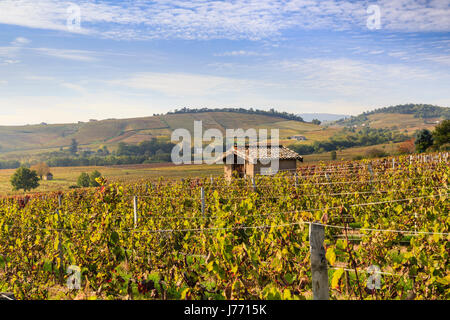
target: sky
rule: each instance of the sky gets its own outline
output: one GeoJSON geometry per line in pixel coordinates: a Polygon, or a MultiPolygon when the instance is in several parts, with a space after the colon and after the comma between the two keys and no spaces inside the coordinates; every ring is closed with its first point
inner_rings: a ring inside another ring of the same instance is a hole
{"type": "Polygon", "coordinates": [[[426,103],[450,107],[450,0],[383,0],[377,1],[245,0],[223,1],[190,0],[182,1],[114,1],[0,0],[0,126],[42,123],[68,123],[98,119],[139,117],[162,113],[184,107],[234,107],[270,109],[295,113],[317,113],[355,114],[381,107],[406,103],[426,103]]]}

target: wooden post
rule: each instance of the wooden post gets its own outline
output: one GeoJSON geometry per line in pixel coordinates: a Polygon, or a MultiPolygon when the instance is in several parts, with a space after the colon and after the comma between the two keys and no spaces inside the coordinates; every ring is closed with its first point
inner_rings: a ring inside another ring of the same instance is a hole
{"type": "MultiPolygon", "coordinates": [[[[58,230],[58,249],[59,265],[60,263],[59,270],[59,279],[60,283],[62,283],[64,278],[63,273],[64,275],[63,259],[62,240],[62,234],[61,230],[58,230]]],[[[58,204],[59,206],[57,210],[56,210],[58,218],[58,228],[62,228],[60,210],[62,201],[61,200],[61,195],[58,195],[58,204]]]]}
{"type": "Polygon", "coordinates": [[[319,224],[311,223],[309,231],[310,251],[311,268],[312,276],[312,280],[313,300],[329,300],[329,287],[328,278],[327,261],[325,255],[325,250],[323,244],[325,236],[325,230],[324,226],[319,224]]]}
{"type": "Polygon", "coordinates": [[[395,167],[395,158],[393,158],[392,161],[392,168],[394,171],[395,167]]]}
{"type": "Polygon", "coordinates": [[[134,228],[137,228],[138,220],[138,198],[139,197],[135,196],[133,198],[134,215],[134,228]]]}
{"type": "Polygon", "coordinates": [[[201,208],[202,214],[205,214],[205,196],[204,187],[201,187],[201,208]]]}
{"type": "Polygon", "coordinates": [[[255,179],[253,175],[252,178],[252,183],[253,191],[255,191],[256,190],[255,179]]]}
{"type": "Polygon", "coordinates": [[[296,171],[295,176],[295,188],[297,188],[298,184],[298,175],[296,171]]]}

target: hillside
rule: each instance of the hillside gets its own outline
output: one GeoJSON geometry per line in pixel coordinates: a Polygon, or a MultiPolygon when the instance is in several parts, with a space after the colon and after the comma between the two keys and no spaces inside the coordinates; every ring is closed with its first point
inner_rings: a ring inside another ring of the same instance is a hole
{"type": "Polygon", "coordinates": [[[357,116],[353,116],[349,118],[336,121],[335,124],[342,126],[369,126],[373,128],[388,128],[396,130],[405,130],[409,133],[413,132],[418,129],[426,128],[431,129],[441,120],[450,119],[450,108],[446,107],[442,107],[424,104],[404,104],[406,105],[401,105],[386,107],[363,113],[357,116]]]}
{"type": "MultiPolygon", "coordinates": [[[[315,143],[318,150],[332,150],[327,144],[336,144],[337,139],[345,142],[350,133],[341,130],[345,128],[358,131],[363,128],[381,129],[393,132],[371,132],[382,139],[377,143],[385,143],[389,137],[397,137],[395,142],[405,140],[400,135],[412,136],[416,130],[424,128],[433,129],[439,121],[448,117],[449,108],[426,105],[403,105],[379,109],[346,119],[322,125],[316,125],[305,121],[300,117],[285,112],[237,109],[181,109],[170,113],[141,118],[96,120],[67,124],[48,124],[17,126],[0,126],[0,160],[6,161],[17,160],[23,163],[42,159],[42,155],[46,154],[44,159],[68,156],[60,151],[61,147],[66,153],[73,138],[79,143],[79,151],[95,152],[100,148],[106,147],[110,151],[116,151],[120,143],[133,145],[156,138],[161,141],[168,141],[173,130],[186,127],[193,135],[193,122],[202,120],[204,129],[216,128],[224,133],[226,129],[248,128],[263,129],[279,129],[281,143],[295,148],[304,155],[312,152],[311,146],[315,143]],[[304,136],[306,140],[298,141],[289,137],[298,135],[304,136]]],[[[9,164],[5,167],[13,167],[18,164],[9,164]]],[[[366,139],[362,136],[357,138],[366,139]]]]}
{"type": "Polygon", "coordinates": [[[193,132],[193,125],[195,120],[202,120],[204,129],[216,128],[224,132],[228,128],[264,128],[268,129],[280,128],[280,136],[286,137],[292,134],[301,134],[311,131],[319,131],[321,127],[313,124],[287,119],[276,116],[257,114],[233,112],[200,112],[196,113],[182,113],[159,115],[144,118],[122,119],[113,119],[73,124],[62,124],[15,126],[0,126],[0,153],[25,151],[29,153],[41,150],[46,151],[69,146],[72,139],[76,139],[81,147],[96,147],[103,145],[114,148],[119,142],[136,143],[148,140],[154,137],[168,139],[172,131],[178,128],[185,128],[193,132]]]}

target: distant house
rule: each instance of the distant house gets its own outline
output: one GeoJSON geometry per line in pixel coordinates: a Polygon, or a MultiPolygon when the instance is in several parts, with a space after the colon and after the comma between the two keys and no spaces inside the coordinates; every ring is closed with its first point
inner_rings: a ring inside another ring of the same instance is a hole
{"type": "Polygon", "coordinates": [[[295,135],[288,138],[291,140],[304,141],[308,139],[304,136],[300,135],[295,135]]]}
{"type": "Polygon", "coordinates": [[[231,180],[234,171],[240,177],[252,177],[258,174],[274,174],[277,172],[271,172],[271,160],[279,159],[278,172],[283,171],[295,171],[297,167],[297,161],[303,162],[303,157],[302,157],[294,151],[287,148],[281,145],[273,146],[268,146],[248,145],[244,147],[238,147],[236,146],[223,154],[222,159],[224,162],[224,172],[226,179],[231,180]]]}
{"type": "Polygon", "coordinates": [[[49,181],[53,180],[53,174],[51,173],[49,173],[43,176],[43,180],[49,181]]]}

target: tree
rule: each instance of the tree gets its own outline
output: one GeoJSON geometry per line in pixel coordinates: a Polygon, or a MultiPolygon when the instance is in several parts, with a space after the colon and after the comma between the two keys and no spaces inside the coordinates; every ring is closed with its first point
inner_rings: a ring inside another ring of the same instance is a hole
{"type": "Polygon", "coordinates": [[[90,185],[90,177],[88,173],[84,173],[84,172],[78,177],[77,181],[77,185],[80,187],[89,187],[90,185]]]}
{"type": "Polygon", "coordinates": [[[320,125],[321,123],[321,121],[317,119],[313,119],[311,123],[313,124],[320,125]]]}
{"type": "Polygon", "coordinates": [[[421,152],[425,152],[429,147],[433,145],[433,137],[430,131],[426,129],[422,129],[417,133],[415,143],[416,152],[421,153],[421,152]]]}
{"type": "Polygon", "coordinates": [[[36,188],[39,186],[39,178],[36,172],[24,167],[19,167],[16,171],[11,178],[10,182],[13,187],[13,190],[18,190],[23,189],[25,192],[36,188]]]}
{"type": "Polygon", "coordinates": [[[332,160],[336,160],[337,159],[337,155],[336,151],[332,151],[331,154],[331,158],[332,160]]]}
{"type": "Polygon", "coordinates": [[[90,176],[90,186],[93,187],[97,187],[101,185],[96,181],[96,179],[101,177],[102,176],[100,172],[96,170],[92,172],[90,176]]]}
{"type": "Polygon", "coordinates": [[[76,139],[72,139],[72,140],[69,150],[71,154],[76,154],[78,151],[78,143],[76,139]]]}
{"type": "Polygon", "coordinates": [[[436,126],[434,131],[432,135],[433,139],[433,143],[438,151],[442,146],[450,144],[450,120],[444,120],[437,126],[436,126]]]}
{"type": "Polygon", "coordinates": [[[36,165],[31,167],[31,171],[32,170],[36,171],[37,174],[40,178],[42,181],[42,177],[50,173],[50,169],[46,163],[42,162],[37,164],[36,165]]]}

